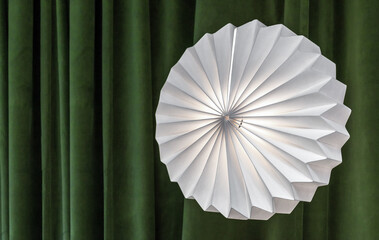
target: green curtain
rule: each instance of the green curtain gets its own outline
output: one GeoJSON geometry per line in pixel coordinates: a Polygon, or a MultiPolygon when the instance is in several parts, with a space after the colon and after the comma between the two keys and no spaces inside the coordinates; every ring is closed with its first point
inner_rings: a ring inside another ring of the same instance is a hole
{"type": "Polygon", "coordinates": [[[0,195],[1,199],[0,216],[1,239],[111,239],[159,239],[163,240],[232,239],[353,239],[379,239],[379,184],[379,93],[379,29],[379,2],[375,0],[358,1],[302,0],[111,0],[97,1],[93,0],[0,0],[0,195]],[[228,22],[238,26],[257,18],[267,25],[283,23],[298,34],[305,35],[321,47],[323,54],[337,63],[337,78],[348,86],[345,102],[353,111],[347,127],[352,136],[343,149],[343,163],[333,170],[330,185],[319,189],[311,203],[300,203],[291,215],[276,215],[267,221],[242,221],[226,219],[220,214],[203,212],[194,200],[184,200],[177,184],[170,182],[165,166],[159,161],[159,150],[154,139],[155,123],[154,115],[160,92],[170,69],[177,61],[186,48],[192,46],[203,34],[216,31],[228,22]]]}

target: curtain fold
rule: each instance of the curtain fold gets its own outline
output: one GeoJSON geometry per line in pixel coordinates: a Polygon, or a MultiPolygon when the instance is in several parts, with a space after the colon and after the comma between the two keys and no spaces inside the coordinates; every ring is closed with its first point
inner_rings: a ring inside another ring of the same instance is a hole
{"type": "Polygon", "coordinates": [[[9,167],[9,163],[8,158],[9,154],[8,147],[9,146],[8,141],[8,10],[7,1],[0,1],[0,79],[0,115],[1,113],[0,122],[0,191],[0,205],[1,233],[0,237],[8,240],[9,232],[9,172],[8,174],[9,167]]]}
{"type": "Polygon", "coordinates": [[[331,179],[329,204],[330,208],[329,221],[329,235],[331,239],[379,239],[379,233],[376,229],[379,218],[379,206],[376,202],[379,196],[378,183],[378,174],[379,166],[377,162],[379,138],[379,113],[377,105],[379,101],[378,93],[379,89],[378,77],[379,72],[376,64],[379,60],[379,47],[377,43],[379,38],[379,31],[377,30],[379,1],[352,1],[347,4],[338,7],[335,17],[334,54],[337,65],[337,76],[348,85],[346,103],[353,111],[353,115],[347,124],[351,137],[344,148],[342,153],[345,159],[344,164],[334,170],[335,177],[331,179]]]}
{"type": "Polygon", "coordinates": [[[104,210],[104,238],[112,240],[114,239],[113,231],[114,221],[114,215],[118,213],[113,208],[114,195],[113,180],[113,164],[114,160],[113,149],[114,149],[113,144],[114,129],[113,124],[114,119],[113,114],[114,114],[113,105],[113,80],[114,48],[113,44],[114,24],[114,19],[113,15],[114,11],[114,4],[113,0],[102,0],[102,17],[101,34],[102,32],[101,40],[102,78],[102,127],[103,159],[103,166],[104,210]]]}
{"type": "MultiPolygon", "coordinates": [[[[150,8],[150,23],[151,45],[152,89],[153,119],[155,114],[155,109],[158,103],[160,91],[171,68],[177,61],[183,53],[186,48],[192,45],[194,26],[195,1],[190,0],[186,1],[151,1],[150,8]]],[[[159,157],[158,144],[154,141],[154,176],[155,198],[155,235],[156,239],[180,239],[182,232],[183,206],[184,199],[178,186],[170,182],[165,165],[160,162],[159,157]]],[[[155,123],[152,135],[154,135],[155,129],[155,123]]]]}
{"type": "Polygon", "coordinates": [[[33,2],[10,1],[8,8],[8,104],[8,181],[9,193],[8,197],[9,205],[9,234],[10,238],[16,238],[20,236],[40,236],[41,222],[41,172],[40,149],[41,144],[40,140],[40,109],[39,105],[40,85],[39,75],[40,71],[39,66],[40,49],[39,42],[39,9],[34,9],[33,2]]]}
{"type": "Polygon", "coordinates": [[[113,239],[121,239],[127,236],[133,239],[153,239],[155,232],[154,188],[153,127],[153,111],[151,94],[152,90],[151,83],[150,40],[149,1],[129,1],[114,1],[113,14],[113,47],[114,51],[113,58],[113,108],[113,148],[112,153],[113,159],[113,197],[112,205],[114,209],[113,220],[113,239]]]}
{"type": "Polygon", "coordinates": [[[379,129],[378,92],[379,33],[377,29],[379,2],[372,0],[365,1],[253,0],[159,0],[155,1],[141,0],[37,0],[0,0],[0,216],[1,239],[159,239],[166,240],[219,239],[255,239],[259,240],[298,239],[379,239],[379,233],[376,229],[379,218],[379,208],[375,200],[379,198],[377,173],[379,169],[376,159],[379,154],[379,129]],[[346,104],[353,110],[347,126],[351,137],[343,149],[343,163],[333,171],[329,186],[319,188],[311,203],[300,203],[290,215],[277,214],[267,221],[243,221],[226,219],[220,214],[204,212],[194,200],[185,200],[177,184],[170,182],[166,168],[159,160],[159,150],[155,139],[155,112],[160,92],[170,70],[186,49],[194,44],[206,33],[212,33],[228,23],[239,26],[256,18],[267,25],[282,23],[299,35],[304,35],[320,46],[322,53],[337,64],[337,79],[347,84],[346,104]]]}
{"type": "Polygon", "coordinates": [[[59,0],[55,1],[55,9],[51,10],[56,12],[56,43],[53,42],[56,52],[57,72],[53,75],[57,80],[55,96],[57,103],[57,114],[55,117],[58,126],[56,130],[57,132],[57,136],[54,140],[57,145],[57,151],[55,157],[59,163],[54,168],[58,169],[57,174],[53,177],[61,189],[56,191],[56,202],[60,211],[61,218],[58,214],[58,212],[54,215],[57,220],[55,220],[55,234],[53,238],[69,240],[70,238],[70,188],[69,155],[70,151],[69,132],[70,127],[69,116],[69,33],[68,29],[69,23],[69,11],[68,13],[69,6],[68,2],[59,0]]]}

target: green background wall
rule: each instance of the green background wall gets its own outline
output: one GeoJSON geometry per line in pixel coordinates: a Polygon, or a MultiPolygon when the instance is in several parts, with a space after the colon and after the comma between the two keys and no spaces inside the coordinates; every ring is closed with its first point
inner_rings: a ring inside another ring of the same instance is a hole
{"type": "Polygon", "coordinates": [[[70,1],[56,0],[0,0],[0,155],[1,239],[160,239],[164,240],[221,239],[379,239],[379,189],[379,126],[379,29],[379,0],[350,0],[342,1],[320,0],[196,0],[102,0],[74,0],[70,1]],[[348,86],[345,104],[353,110],[347,128],[352,136],[343,149],[344,162],[333,171],[330,185],[319,189],[311,203],[300,203],[291,215],[276,215],[267,221],[249,221],[227,220],[221,214],[204,213],[194,200],[184,200],[178,186],[170,182],[164,165],[160,163],[157,145],[154,139],[154,114],[160,91],[170,69],[177,61],[186,48],[192,46],[205,32],[213,33],[229,22],[238,26],[257,18],[267,25],[283,23],[298,34],[305,35],[321,47],[323,54],[337,63],[337,78],[348,86]]]}

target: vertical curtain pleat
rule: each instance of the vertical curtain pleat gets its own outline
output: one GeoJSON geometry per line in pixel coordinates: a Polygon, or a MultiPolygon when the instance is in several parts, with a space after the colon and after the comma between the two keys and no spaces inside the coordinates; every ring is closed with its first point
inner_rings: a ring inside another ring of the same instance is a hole
{"type": "MultiPolygon", "coordinates": [[[[152,80],[153,112],[157,106],[161,89],[171,68],[183,53],[183,50],[192,45],[194,12],[195,8],[194,1],[176,1],[166,0],[164,1],[152,1],[150,7],[151,38],[152,64],[152,80]]],[[[155,205],[155,231],[157,239],[180,239],[182,232],[183,202],[183,196],[177,184],[172,184],[169,179],[165,165],[160,162],[158,146],[154,143],[155,150],[154,161],[154,165],[155,205]]]]}
{"type": "Polygon", "coordinates": [[[296,34],[301,35],[308,37],[309,27],[309,0],[285,0],[284,3],[284,18],[283,22],[287,27],[296,32],[296,34]]]}
{"type": "Polygon", "coordinates": [[[9,128],[9,232],[10,239],[38,239],[41,235],[41,173],[40,150],[39,93],[39,67],[38,63],[39,59],[39,33],[38,8],[38,4],[33,5],[33,1],[25,1],[17,0],[15,1],[9,1],[8,52],[8,68],[9,74],[8,91],[9,116],[8,114],[9,128]]]}
{"type": "Polygon", "coordinates": [[[72,239],[95,239],[103,237],[103,228],[98,226],[103,226],[103,192],[101,139],[101,116],[98,112],[98,108],[102,106],[98,103],[101,96],[96,88],[99,83],[95,66],[95,1],[90,0],[86,1],[70,1],[69,28],[69,82],[70,138],[70,235],[72,239]]]}
{"type": "Polygon", "coordinates": [[[292,239],[379,239],[376,227],[379,217],[377,181],[378,129],[379,115],[377,109],[379,85],[377,79],[377,64],[379,57],[377,22],[378,2],[351,0],[341,4],[337,1],[281,0],[208,0],[204,1],[136,0],[40,0],[36,1],[16,0],[0,0],[0,221],[1,239],[115,239],[159,239],[166,240],[219,239],[257,239],[262,240],[292,239]],[[155,128],[155,112],[161,89],[171,68],[187,48],[193,45],[206,33],[213,33],[228,23],[238,26],[257,18],[266,25],[283,23],[297,34],[306,36],[321,47],[322,53],[337,64],[337,79],[347,84],[346,103],[353,111],[347,126],[351,136],[343,151],[343,163],[332,172],[330,185],[318,189],[311,203],[300,203],[290,215],[277,214],[267,221],[242,221],[226,219],[220,214],[204,212],[194,200],[185,200],[177,184],[170,182],[166,168],[160,161],[158,146],[154,140],[155,128]]]}
{"type": "Polygon", "coordinates": [[[113,137],[114,133],[113,122],[114,121],[113,117],[114,113],[113,108],[113,64],[114,48],[113,44],[114,24],[114,7],[113,0],[103,0],[102,4],[102,48],[102,105],[103,113],[102,117],[103,143],[103,159],[104,199],[104,239],[115,240],[113,231],[114,227],[114,215],[118,213],[114,211],[113,205],[114,201],[113,180],[113,137]]]}
{"type": "Polygon", "coordinates": [[[62,175],[62,159],[60,153],[61,149],[60,138],[59,122],[64,120],[60,118],[59,91],[59,68],[57,38],[57,19],[56,2],[44,0],[40,2],[41,12],[41,25],[40,44],[41,48],[40,53],[41,72],[40,77],[41,85],[40,89],[41,127],[41,157],[42,179],[42,239],[62,239],[63,227],[63,214],[62,175]]]}
{"type": "Polygon", "coordinates": [[[70,179],[69,166],[70,168],[69,159],[69,131],[70,127],[69,118],[69,44],[68,31],[69,21],[68,10],[69,6],[67,1],[61,0],[56,0],[55,13],[56,11],[56,34],[57,38],[56,42],[57,56],[57,71],[58,85],[57,96],[56,96],[58,103],[57,123],[58,127],[58,147],[59,145],[58,154],[59,166],[55,166],[60,170],[60,195],[61,204],[60,208],[62,213],[60,231],[60,236],[58,239],[70,240],[70,179]]]}
{"type": "Polygon", "coordinates": [[[232,23],[237,27],[255,19],[258,19],[265,24],[268,25],[276,24],[283,21],[283,0],[254,1],[238,0],[227,0],[223,1],[209,0],[207,1],[197,0],[196,3],[194,25],[194,35],[193,39],[195,44],[205,33],[213,33],[215,32],[228,23],[232,23]]]}
{"type": "Polygon", "coordinates": [[[3,0],[4,1],[0,1],[0,182],[0,211],[1,231],[0,238],[5,240],[9,239],[9,195],[8,189],[9,191],[8,168],[9,161],[8,154],[8,10],[8,6],[7,1],[3,0]]]}
{"type": "Polygon", "coordinates": [[[379,87],[378,76],[379,46],[378,16],[379,2],[375,1],[347,1],[342,5],[338,5],[335,10],[335,49],[334,53],[337,65],[337,77],[347,85],[346,103],[353,111],[347,125],[351,138],[343,149],[342,155],[344,160],[343,164],[334,170],[330,185],[329,239],[379,239],[378,223],[379,219],[379,206],[376,201],[379,197],[378,178],[379,166],[378,162],[379,150],[378,146],[379,140],[379,114],[378,107],[379,99],[378,95],[379,87]]]}
{"type": "Polygon", "coordinates": [[[42,174],[42,219],[43,231],[42,235],[45,240],[53,237],[52,230],[53,219],[52,218],[52,142],[52,135],[53,131],[52,126],[52,69],[52,19],[51,15],[52,11],[52,7],[51,2],[42,0],[41,3],[41,19],[47,20],[41,22],[41,46],[45,46],[41,50],[41,126],[45,126],[41,128],[41,142],[43,143],[41,146],[42,174]]]}
{"type": "Polygon", "coordinates": [[[112,155],[113,195],[113,237],[120,240],[126,236],[131,239],[154,239],[155,231],[154,182],[154,169],[153,146],[154,141],[153,124],[152,92],[151,81],[150,36],[149,1],[115,0],[113,4],[114,23],[113,28],[113,87],[113,151],[112,155]]]}

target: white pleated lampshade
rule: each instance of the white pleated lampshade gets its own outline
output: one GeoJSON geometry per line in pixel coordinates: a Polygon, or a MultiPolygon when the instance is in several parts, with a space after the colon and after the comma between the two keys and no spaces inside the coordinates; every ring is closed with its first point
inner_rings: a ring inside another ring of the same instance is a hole
{"type": "Polygon", "coordinates": [[[331,170],[342,162],[341,148],[349,137],[345,125],[351,112],[349,108],[343,105],[346,86],[336,79],[335,64],[321,55],[319,47],[303,36],[298,36],[283,25],[266,26],[259,21],[255,20],[239,27],[228,24],[213,34],[205,34],[194,46],[187,49],[176,65],[173,66],[162,89],[156,114],[156,139],[159,145],[161,161],[166,165],[171,181],[177,182],[186,198],[195,199],[204,211],[219,212],[227,218],[242,219],[268,219],[275,213],[291,213],[299,201],[311,201],[318,186],[328,185],[331,170]]]}

